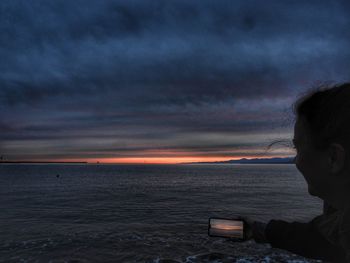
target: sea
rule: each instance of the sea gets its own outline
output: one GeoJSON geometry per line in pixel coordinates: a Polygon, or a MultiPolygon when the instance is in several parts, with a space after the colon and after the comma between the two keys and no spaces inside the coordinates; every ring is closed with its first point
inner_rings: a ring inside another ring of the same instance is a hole
{"type": "Polygon", "coordinates": [[[308,194],[307,186],[302,176],[292,164],[201,164],[179,165],[115,165],[93,164],[0,164],[0,262],[150,262],[159,263],[184,262],[188,263],[201,262],[236,262],[240,263],[259,262],[317,262],[290,253],[286,251],[272,248],[267,244],[257,244],[253,241],[237,242],[224,238],[208,236],[208,219],[212,217],[231,218],[242,216],[268,223],[272,219],[282,219],[288,221],[307,222],[322,212],[322,201],[308,194]]]}

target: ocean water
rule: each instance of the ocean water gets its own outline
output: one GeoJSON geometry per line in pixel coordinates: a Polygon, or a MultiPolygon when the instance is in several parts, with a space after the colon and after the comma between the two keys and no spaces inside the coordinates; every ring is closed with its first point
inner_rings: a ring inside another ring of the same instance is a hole
{"type": "Polygon", "coordinates": [[[306,222],[321,213],[322,207],[320,200],[308,195],[306,183],[294,165],[6,165],[0,166],[0,262],[206,262],[313,262],[292,254],[250,241],[240,243],[221,238],[207,237],[208,217],[222,217],[245,216],[265,222],[271,219],[306,222]]]}

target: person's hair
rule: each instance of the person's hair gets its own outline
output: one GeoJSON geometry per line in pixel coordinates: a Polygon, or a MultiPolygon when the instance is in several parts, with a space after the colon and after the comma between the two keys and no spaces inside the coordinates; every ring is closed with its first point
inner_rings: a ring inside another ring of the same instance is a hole
{"type": "Polygon", "coordinates": [[[294,110],[297,120],[302,118],[306,123],[307,129],[309,132],[309,137],[313,146],[319,149],[323,149],[327,147],[332,143],[339,143],[346,149],[350,149],[350,83],[343,83],[345,84],[331,85],[333,86],[324,85],[298,99],[294,105],[294,110]]]}

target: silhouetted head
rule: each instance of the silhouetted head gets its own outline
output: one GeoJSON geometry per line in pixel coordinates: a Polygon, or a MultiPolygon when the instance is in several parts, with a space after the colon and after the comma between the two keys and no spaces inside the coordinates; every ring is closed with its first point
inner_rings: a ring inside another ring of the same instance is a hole
{"type": "Polygon", "coordinates": [[[297,101],[294,108],[296,119],[294,134],[294,143],[297,150],[296,165],[305,178],[308,184],[310,194],[318,196],[327,201],[336,207],[342,207],[346,194],[350,196],[350,172],[349,168],[350,142],[350,83],[346,83],[341,85],[322,87],[304,96],[297,101]]]}

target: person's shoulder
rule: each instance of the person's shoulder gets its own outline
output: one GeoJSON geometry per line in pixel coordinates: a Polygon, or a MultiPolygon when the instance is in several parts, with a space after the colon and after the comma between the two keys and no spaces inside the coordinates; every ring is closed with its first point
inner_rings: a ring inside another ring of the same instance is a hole
{"type": "Polygon", "coordinates": [[[337,210],[332,210],[332,212],[323,213],[323,214],[318,216],[313,219],[311,223],[313,228],[318,232],[326,239],[330,242],[335,245],[339,244],[339,233],[340,225],[341,211],[337,210]]]}

